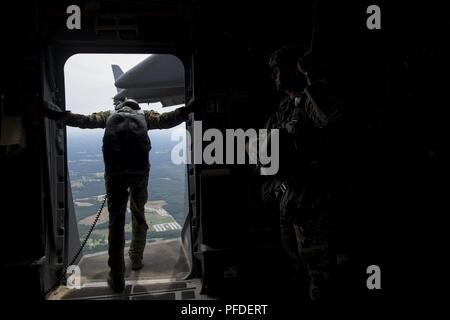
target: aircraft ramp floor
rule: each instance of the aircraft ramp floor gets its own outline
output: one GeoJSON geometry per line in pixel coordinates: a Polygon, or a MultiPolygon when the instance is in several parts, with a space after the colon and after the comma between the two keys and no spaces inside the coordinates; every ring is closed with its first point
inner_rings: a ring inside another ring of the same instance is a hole
{"type": "Polygon", "coordinates": [[[77,289],[61,286],[49,295],[48,300],[70,300],[74,299],[103,300],[117,299],[122,300],[165,300],[208,299],[200,294],[201,284],[199,279],[184,280],[188,274],[189,268],[179,239],[174,239],[154,242],[147,244],[143,258],[144,268],[138,271],[132,271],[130,267],[130,261],[127,255],[128,247],[125,251],[126,271],[125,275],[126,287],[123,293],[115,294],[108,286],[106,281],[109,269],[107,265],[108,254],[105,252],[83,256],[79,264],[81,275],[81,288],[77,289]]]}

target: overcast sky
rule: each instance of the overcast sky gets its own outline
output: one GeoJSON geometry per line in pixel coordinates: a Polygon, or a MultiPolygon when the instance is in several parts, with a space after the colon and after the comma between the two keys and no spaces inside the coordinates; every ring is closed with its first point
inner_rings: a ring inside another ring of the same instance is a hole
{"type": "MultiPolygon", "coordinates": [[[[111,67],[112,63],[119,65],[124,73],[151,55],[147,54],[76,54],[68,59],[64,67],[65,85],[66,109],[75,113],[88,114],[99,111],[114,110],[113,98],[117,91],[111,67]]],[[[180,106],[168,107],[162,108],[160,103],[149,104],[141,104],[141,108],[148,110],[152,109],[158,112],[162,113],[174,110],[180,106]]],[[[87,133],[92,130],[73,128],[68,127],[68,133],[71,134],[87,133]]],[[[95,131],[102,130],[104,129],[96,129],[95,131]]],[[[169,134],[170,130],[165,132],[169,134]]]]}

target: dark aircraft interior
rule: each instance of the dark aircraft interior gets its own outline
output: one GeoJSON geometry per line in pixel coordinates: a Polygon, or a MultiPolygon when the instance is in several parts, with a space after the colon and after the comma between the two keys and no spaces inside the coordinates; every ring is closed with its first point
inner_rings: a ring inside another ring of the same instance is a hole
{"type": "MultiPolygon", "coordinates": [[[[369,31],[366,26],[368,1],[346,2],[311,0],[290,2],[196,1],[167,0],[129,1],[95,0],[77,1],[44,0],[40,1],[2,1],[0,8],[1,57],[0,61],[1,127],[0,165],[2,229],[1,235],[2,289],[11,299],[46,300],[45,294],[59,279],[81,243],[74,228],[74,207],[68,179],[65,125],[42,116],[42,101],[50,101],[65,109],[64,64],[69,57],[78,53],[142,53],[175,55],[183,62],[185,70],[185,102],[193,99],[201,104],[201,110],[190,115],[185,127],[192,131],[193,120],[202,120],[204,129],[263,128],[268,117],[277,109],[281,96],[272,85],[268,65],[270,53],[283,45],[300,43],[312,48],[313,54],[327,64],[331,80],[338,90],[345,108],[345,129],[342,148],[345,160],[340,167],[342,179],[347,179],[349,189],[343,202],[338,235],[333,243],[339,251],[348,255],[348,261],[335,286],[341,299],[377,301],[400,295],[419,295],[434,291],[431,287],[441,282],[445,252],[438,249],[444,235],[443,178],[444,137],[448,119],[446,115],[449,67],[448,33],[450,29],[448,14],[429,2],[396,4],[376,0],[382,11],[382,29],[369,31]],[[377,264],[382,271],[382,290],[367,290],[367,268],[377,264]],[[66,7],[78,4],[82,10],[80,30],[68,30],[66,7]]],[[[178,284],[196,280],[201,296],[221,299],[225,297],[307,299],[306,279],[291,280],[287,271],[290,266],[280,240],[278,216],[275,209],[262,204],[260,198],[261,178],[252,165],[206,164],[187,164],[186,171],[188,188],[185,209],[187,217],[182,230],[182,246],[189,272],[178,284]]]]}

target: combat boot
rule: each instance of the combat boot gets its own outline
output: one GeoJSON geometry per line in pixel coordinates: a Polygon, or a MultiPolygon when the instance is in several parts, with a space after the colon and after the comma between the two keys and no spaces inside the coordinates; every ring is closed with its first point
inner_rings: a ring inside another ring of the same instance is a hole
{"type": "Polygon", "coordinates": [[[125,287],[125,282],[124,277],[123,275],[113,276],[109,275],[107,281],[107,282],[109,286],[113,291],[117,293],[121,293],[124,291],[125,287]]]}

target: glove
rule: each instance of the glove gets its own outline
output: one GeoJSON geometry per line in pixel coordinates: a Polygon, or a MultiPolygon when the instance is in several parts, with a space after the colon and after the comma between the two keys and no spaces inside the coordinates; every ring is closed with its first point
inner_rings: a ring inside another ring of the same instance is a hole
{"type": "Polygon", "coordinates": [[[48,118],[50,119],[57,120],[64,120],[70,112],[68,111],[63,111],[56,105],[50,102],[43,101],[43,115],[48,118]]]}

